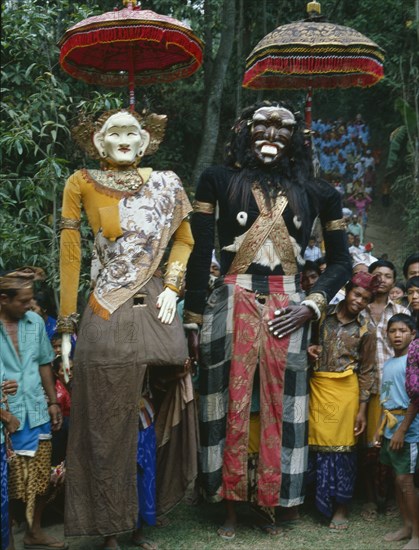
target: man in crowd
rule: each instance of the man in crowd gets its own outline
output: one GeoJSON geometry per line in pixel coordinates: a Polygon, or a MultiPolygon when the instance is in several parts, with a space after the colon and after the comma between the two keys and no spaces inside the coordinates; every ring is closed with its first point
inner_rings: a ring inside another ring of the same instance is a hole
{"type": "MultiPolygon", "coordinates": [[[[27,529],[23,540],[25,548],[42,548],[61,549],[68,548],[68,545],[44,533],[41,528],[41,518],[46,501],[45,496],[50,482],[51,460],[51,430],[58,430],[62,423],[62,416],[57,401],[51,365],[54,354],[46,333],[44,321],[38,314],[30,311],[33,297],[33,280],[43,277],[42,271],[35,268],[23,268],[6,274],[0,277],[0,361],[3,365],[2,373],[5,379],[15,380],[18,386],[15,396],[9,400],[10,413],[21,423],[18,430],[10,436],[16,457],[10,462],[9,493],[10,501],[21,500],[26,504],[27,529]]],[[[9,548],[14,549],[13,536],[9,548]]]]}
{"type": "Polygon", "coordinates": [[[306,260],[315,261],[321,257],[322,253],[320,249],[316,244],[316,240],[314,236],[311,236],[309,240],[308,245],[305,250],[304,255],[304,259],[306,260]]]}
{"type": "Polygon", "coordinates": [[[362,257],[361,255],[365,252],[365,247],[361,244],[359,235],[354,235],[354,241],[353,245],[349,247],[349,252],[352,257],[353,261],[355,262],[363,258],[362,257]]]}
{"type": "Polygon", "coordinates": [[[355,215],[352,215],[351,221],[348,225],[348,231],[351,232],[354,236],[358,236],[359,238],[360,243],[363,243],[363,230],[362,226],[359,222],[359,219],[357,214],[353,214],[355,215]]]}
{"type": "Polygon", "coordinates": [[[316,506],[322,513],[331,518],[330,529],[343,530],[348,529],[348,504],[352,498],[356,479],[356,449],[357,437],[365,430],[367,405],[374,380],[375,352],[374,336],[368,331],[367,322],[359,315],[371,300],[376,290],[377,278],[365,272],[358,272],[347,285],[345,298],[337,305],[329,306],[326,317],[315,332],[314,345],[309,346],[308,351],[309,355],[315,362],[310,384],[309,444],[316,483],[316,506]]]}
{"type": "Polygon", "coordinates": [[[419,252],[415,252],[407,257],[404,263],[403,268],[403,273],[406,280],[407,280],[415,276],[419,276],[419,252]]]}

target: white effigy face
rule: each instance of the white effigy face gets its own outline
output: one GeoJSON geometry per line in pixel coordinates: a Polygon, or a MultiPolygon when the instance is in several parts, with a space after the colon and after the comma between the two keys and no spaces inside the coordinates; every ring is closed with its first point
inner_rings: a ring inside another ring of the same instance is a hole
{"type": "Polygon", "coordinates": [[[287,151],[289,147],[296,122],[293,114],[287,108],[273,107],[263,107],[257,110],[253,115],[252,128],[251,128],[253,152],[258,161],[264,164],[275,164],[287,151]]]}
{"type": "Polygon", "coordinates": [[[117,165],[129,165],[133,164],[144,155],[150,140],[150,136],[148,132],[141,128],[140,124],[135,117],[126,112],[120,112],[109,117],[100,130],[94,134],[93,141],[101,157],[117,165]]]}

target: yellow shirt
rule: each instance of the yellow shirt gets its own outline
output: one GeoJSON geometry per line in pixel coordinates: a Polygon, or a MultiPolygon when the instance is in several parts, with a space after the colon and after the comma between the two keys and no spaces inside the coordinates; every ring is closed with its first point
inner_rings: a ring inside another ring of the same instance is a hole
{"type": "MultiPolygon", "coordinates": [[[[116,185],[109,187],[105,186],[107,172],[101,173],[101,181],[96,181],[92,176],[96,171],[79,170],[68,179],[64,191],[62,214],[62,225],[60,259],[61,292],[60,317],[66,317],[76,312],[81,260],[81,241],[79,228],[82,207],[86,213],[89,224],[95,235],[102,229],[103,236],[113,242],[122,235],[118,213],[118,206],[122,198],[133,193],[120,191],[116,185]]],[[[193,247],[193,240],[189,223],[186,219],[174,223],[172,229],[173,243],[164,280],[165,286],[179,292],[188,259],[193,247]]],[[[150,167],[138,170],[144,183],[148,181],[153,171],[150,167]]],[[[185,194],[182,206],[182,210],[184,217],[192,210],[185,194]]],[[[112,180],[112,172],[108,175],[112,180]]]]}

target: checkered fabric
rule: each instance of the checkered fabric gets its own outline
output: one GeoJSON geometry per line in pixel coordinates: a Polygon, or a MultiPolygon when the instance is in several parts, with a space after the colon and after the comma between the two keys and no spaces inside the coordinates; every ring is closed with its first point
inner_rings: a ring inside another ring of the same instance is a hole
{"type": "MultiPolygon", "coordinates": [[[[219,278],[206,306],[200,340],[201,346],[200,377],[200,466],[201,483],[207,500],[215,502],[221,500],[221,495],[223,456],[226,433],[226,419],[228,407],[228,389],[230,364],[232,353],[232,343],[234,308],[234,293],[236,284],[252,292],[264,294],[269,294],[271,280],[280,278],[246,275],[234,276],[235,284],[225,284],[224,278],[219,278]]],[[[287,507],[298,505],[304,501],[305,482],[308,460],[308,369],[306,351],[309,335],[307,326],[292,334],[288,348],[283,401],[282,478],[280,505],[287,507]]],[[[281,277],[284,290],[289,296],[290,304],[298,305],[304,297],[300,290],[299,276],[281,277]]],[[[226,280],[231,281],[232,275],[226,280]]]]}

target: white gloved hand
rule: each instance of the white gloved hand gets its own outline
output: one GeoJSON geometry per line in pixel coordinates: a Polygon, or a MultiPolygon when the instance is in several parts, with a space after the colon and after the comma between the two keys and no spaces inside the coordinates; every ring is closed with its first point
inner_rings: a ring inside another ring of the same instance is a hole
{"type": "Polygon", "coordinates": [[[159,310],[158,319],[164,324],[171,324],[176,314],[177,294],[176,292],[167,287],[162,293],[158,296],[156,305],[159,310]]]}
{"type": "Polygon", "coordinates": [[[64,375],[64,379],[67,384],[69,381],[70,365],[71,341],[71,334],[63,333],[62,336],[61,352],[62,360],[64,375]]]}

